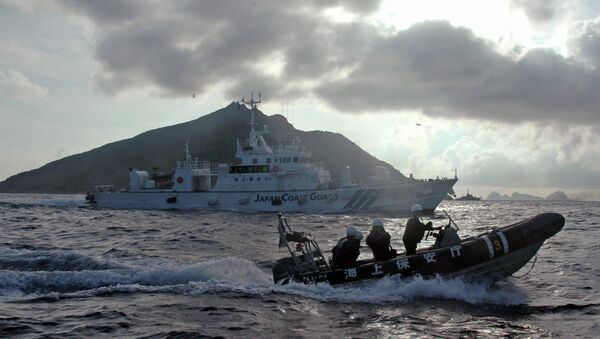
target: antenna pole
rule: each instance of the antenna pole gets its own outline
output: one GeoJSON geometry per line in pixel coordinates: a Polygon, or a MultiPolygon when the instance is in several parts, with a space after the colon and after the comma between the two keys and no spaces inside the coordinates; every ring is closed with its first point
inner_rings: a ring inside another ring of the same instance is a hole
{"type": "Polygon", "coordinates": [[[191,156],[189,150],[189,140],[186,140],[185,146],[185,150],[183,151],[185,151],[186,161],[187,162],[189,163],[191,160],[191,156]]]}

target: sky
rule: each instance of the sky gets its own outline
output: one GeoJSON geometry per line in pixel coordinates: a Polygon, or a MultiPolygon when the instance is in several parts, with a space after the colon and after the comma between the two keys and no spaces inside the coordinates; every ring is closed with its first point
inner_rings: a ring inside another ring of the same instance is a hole
{"type": "Polygon", "coordinates": [[[519,0],[391,1],[382,0],[180,1],[105,0],[101,1],[40,1],[0,0],[0,173],[0,180],[58,159],[157,128],[196,119],[253,92],[261,92],[264,102],[259,108],[267,114],[284,114],[299,130],[326,130],[341,133],[375,156],[416,177],[453,176],[455,168],[460,179],[454,190],[460,195],[469,192],[486,197],[492,190],[509,195],[514,191],[545,196],[560,189],[575,199],[600,201],[600,1],[519,0]]]}

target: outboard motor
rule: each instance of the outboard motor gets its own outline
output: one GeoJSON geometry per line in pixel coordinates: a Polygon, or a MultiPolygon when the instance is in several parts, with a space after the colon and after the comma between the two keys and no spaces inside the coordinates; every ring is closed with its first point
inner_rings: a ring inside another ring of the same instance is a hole
{"type": "Polygon", "coordinates": [[[439,248],[448,247],[460,244],[461,240],[458,235],[457,230],[449,225],[447,225],[444,229],[440,230],[440,232],[436,234],[431,235],[436,238],[433,248],[439,248]]]}
{"type": "Polygon", "coordinates": [[[461,240],[458,234],[459,227],[445,211],[444,212],[449,219],[449,224],[437,234],[433,233],[432,235],[436,240],[432,248],[440,248],[453,246],[461,243],[461,240]]]}
{"type": "Polygon", "coordinates": [[[295,273],[295,263],[292,258],[282,258],[277,260],[272,269],[273,276],[273,280],[275,284],[282,285],[289,283],[290,279],[295,273]]]}

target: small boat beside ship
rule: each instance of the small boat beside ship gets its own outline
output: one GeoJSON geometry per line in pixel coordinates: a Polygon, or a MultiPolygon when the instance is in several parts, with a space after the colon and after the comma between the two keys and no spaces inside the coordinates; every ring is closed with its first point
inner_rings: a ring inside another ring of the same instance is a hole
{"type": "Polygon", "coordinates": [[[463,196],[453,199],[456,201],[477,201],[481,200],[481,197],[477,197],[471,194],[470,193],[468,189],[467,192],[465,196],[463,196]]]}
{"type": "Polygon", "coordinates": [[[133,209],[193,209],[224,210],[246,212],[293,212],[346,213],[360,211],[393,213],[398,214],[407,213],[412,205],[418,203],[428,212],[432,213],[458,180],[455,173],[454,178],[419,179],[393,176],[389,167],[377,166],[367,183],[358,183],[352,178],[350,166],[346,166],[335,185],[329,170],[321,164],[311,160],[312,153],[304,147],[298,138],[292,138],[290,142],[273,147],[267,143],[263,135],[268,132],[255,130],[255,112],[261,100],[259,95],[258,100],[242,100],[237,106],[250,105],[250,131],[246,143],[237,142],[235,157],[240,160],[238,164],[215,164],[192,157],[187,142],[185,146],[185,159],[177,162],[174,171],[170,174],[157,173],[150,175],[147,171],[134,168],[129,168],[129,183],[126,188],[117,190],[110,185],[97,186],[94,191],[87,194],[86,199],[102,208],[133,209]]]}
{"type": "Polygon", "coordinates": [[[433,236],[437,239],[432,247],[418,250],[416,254],[408,256],[400,252],[396,257],[383,261],[377,261],[373,259],[359,260],[354,267],[336,268],[324,255],[316,241],[308,234],[293,231],[284,217],[280,215],[278,227],[280,242],[280,246],[288,249],[290,256],[277,260],[272,269],[274,283],[279,284],[286,284],[292,281],[307,284],[324,282],[332,285],[380,278],[387,276],[413,277],[418,276],[425,278],[438,276],[449,278],[461,276],[470,279],[500,280],[515,273],[534,257],[545,241],[560,231],[565,223],[564,216],[556,213],[544,213],[511,225],[493,229],[483,234],[462,239],[458,235],[458,226],[452,222],[433,236]]]}

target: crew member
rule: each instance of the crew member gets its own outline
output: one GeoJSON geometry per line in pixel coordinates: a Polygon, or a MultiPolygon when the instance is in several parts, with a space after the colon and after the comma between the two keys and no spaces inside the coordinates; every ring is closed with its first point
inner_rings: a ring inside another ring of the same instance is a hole
{"type": "Polygon", "coordinates": [[[340,239],[336,246],[332,249],[333,259],[334,266],[340,268],[346,268],[351,267],[356,265],[356,261],[360,253],[359,246],[360,248],[360,242],[363,236],[361,232],[354,227],[353,225],[349,225],[346,229],[346,237],[340,239]]]}
{"type": "Polygon", "coordinates": [[[392,258],[396,255],[396,251],[392,249],[390,245],[390,241],[391,237],[389,233],[385,231],[383,222],[380,218],[375,218],[372,222],[372,228],[369,234],[366,239],[366,243],[371,249],[373,253],[374,258],[378,261],[388,260],[392,258]]]}
{"type": "Polygon", "coordinates": [[[406,255],[415,255],[418,243],[424,238],[425,231],[430,230],[438,230],[442,227],[433,227],[431,220],[427,224],[423,224],[419,217],[421,216],[422,212],[422,208],[419,204],[415,204],[411,209],[412,214],[413,212],[413,217],[408,220],[404,234],[402,239],[406,249],[406,255]]]}

